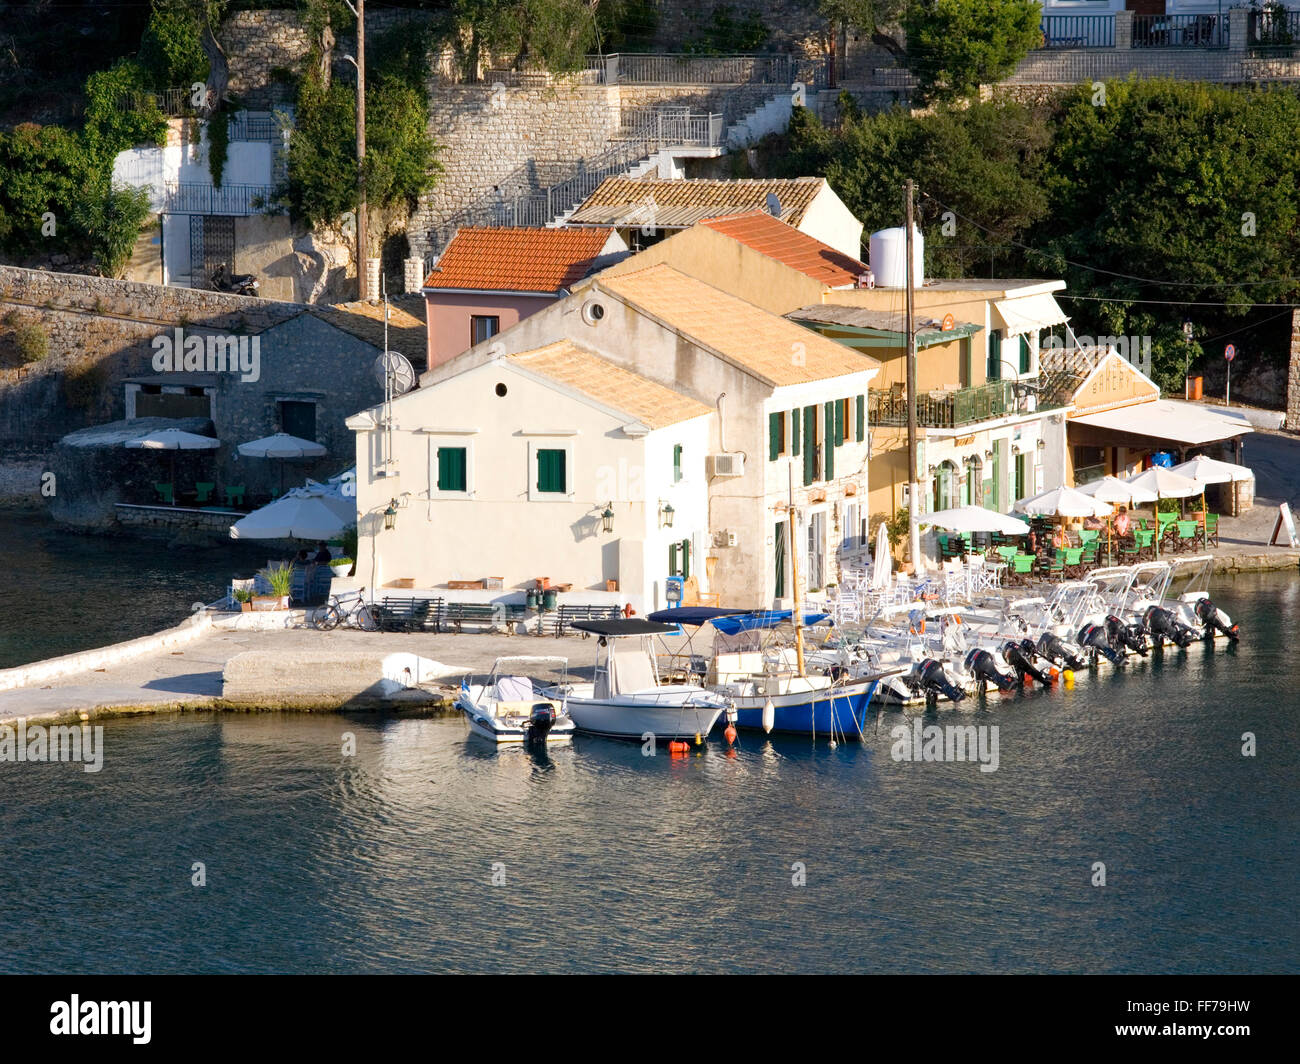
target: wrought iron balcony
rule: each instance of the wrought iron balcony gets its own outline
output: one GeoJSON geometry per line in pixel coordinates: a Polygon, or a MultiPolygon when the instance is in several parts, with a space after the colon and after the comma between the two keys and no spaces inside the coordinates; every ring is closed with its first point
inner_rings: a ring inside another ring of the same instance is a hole
{"type": "MultiPolygon", "coordinates": [[[[1037,394],[1037,381],[998,380],[974,387],[923,393],[917,397],[917,425],[924,428],[954,428],[986,421],[1032,413],[1049,405],[1037,394]]],[[[907,400],[901,389],[896,387],[890,391],[869,392],[868,420],[871,425],[900,427],[907,425],[907,400]]]]}

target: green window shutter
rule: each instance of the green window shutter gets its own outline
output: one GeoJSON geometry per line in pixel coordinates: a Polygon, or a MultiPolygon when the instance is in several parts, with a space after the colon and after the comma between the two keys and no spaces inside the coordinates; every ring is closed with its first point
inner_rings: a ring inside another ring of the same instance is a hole
{"type": "Polygon", "coordinates": [[[1020,347],[1020,352],[1019,369],[1021,373],[1028,373],[1030,368],[1031,356],[1031,346],[1026,336],[1022,333],[1019,337],[1020,347]]]}
{"type": "Polygon", "coordinates": [[[824,406],[825,423],[824,442],[825,459],[824,464],[824,479],[828,481],[833,479],[834,475],[835,423],[837,402],[826,402],[824,406]]]}
{"type": "Polygon", "coordinates": [[[987,348],[986,378],[991,381],[1001,379],[1001,348],[1002,336],[1000,330],[992,330],[988,335],[987,348]]]}
{"type": "Polygon", "coordinates": [[[676,541],[669,544],[669,575],[680,575],[678,567],[678,555],[679,545],[676,541]]]}
{"type": "Polygon", "coordinates": [[[801,417],[801,411],[797,408],[791,412],[791,454],[796,457],[800,455],[801,417]]]}
{"type": "Polygon", "coordinates": [[[681,571],[681,576],[685,579],[690,577],[691,544],[689,539],[685,539],[680,543],[681,571]]]}
{"type": "Polygon", "coordinates": [[[865,424],[865,395],[858,395],[856,398],[856,416],[855,437],[857,442],[864,442],[866,437],[865,424]]]}
{"type": "Polygon", "coordinates": [[[779,413],[769,413],[769,460],[774,461],[779,457],[781,449],[781,422],[783,415],[779,413]]]}
{"type": "Polygon", "coordinates": [[[437,453],[438,467],[438,491],[462,492],[467,490],[467,453],[465,448],[439,448],[437,453]]]}
{"type": "Polygon", "coordinates": [[[834,409],[834,442],[837,447],[842,445],[845,441],[845,432],[846,428],[845,419],[845,401],[836,400],[833,405],[834,409]]]}
{"type": "Polygon", "coordinates": [[[785,522],[776,522],[774,533],[775,557],[775,596],[779,598],[785,596],[785,561],[784,557],[785,527],[785,522]]]}
{"type": "Polygon", "coordinates": [[[804,424],[803,440],[804,456],[804,485],[811,485],[817,477],[816,406],[806,406],[804,410],[803,420],[804,424]]]}
{"type": "Polygon", "coordinates": [[[566,493],[566,475],[565,462],[566,452],[562,449],[537,449],[538,476],[537,487],[538,492],[566,493]]]}
{"type": "Polygon", "coordinates": [[[683,445],[674,445],[673,456],[673,460],[674,482],[679,482],[683,479],[682,468],[683,445]]]}

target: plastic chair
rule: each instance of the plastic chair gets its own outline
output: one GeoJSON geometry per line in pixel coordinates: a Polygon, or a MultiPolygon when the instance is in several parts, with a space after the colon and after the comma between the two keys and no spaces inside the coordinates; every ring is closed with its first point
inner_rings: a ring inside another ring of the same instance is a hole
{"type": "Polygon", "coordinates": [[[196,500],[199,505],[209,502],[211,498],[216,486],[214,482],[196,482],[195,488],[196,494],[196,500]]]}
{"type": "Polygon", "coordinates": [[[174,486],[170,483],[155,483],[154,487],[162,503],[166,505],[174,505],[174,486]]]}
{"type": "Polygon", "coordinates": [[[224,492],[226,500],[228,506],[243,505],[245,494],[245,486],[229,486],[225,488],[224,492]]]}
{"type": "Polygon", "coordinates": [[[1207,513],[1205,520],[1204,539],[1207,546],[1211,545],[1219,547],[1218,531],[1219,515],[1212,513],[1207,513]]]}

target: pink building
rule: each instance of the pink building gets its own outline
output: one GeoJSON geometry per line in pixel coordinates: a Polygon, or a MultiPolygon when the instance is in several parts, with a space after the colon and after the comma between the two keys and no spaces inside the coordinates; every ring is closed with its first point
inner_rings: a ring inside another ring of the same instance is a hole
{"type": "Polygon", "coordinates": [[[618,261],[627,254],[627,245],[612,227],[573,229],[505,227],[501,228],[466,228],[459,230],[433,268],[421,289],[425,298],[428,341],[428,370],[432,369],[569,294],[570,287],[592,273],[618,261]]]}

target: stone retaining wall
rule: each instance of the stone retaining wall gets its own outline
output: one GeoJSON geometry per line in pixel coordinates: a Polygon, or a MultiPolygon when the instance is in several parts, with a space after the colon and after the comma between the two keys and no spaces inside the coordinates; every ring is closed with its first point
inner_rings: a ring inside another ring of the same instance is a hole
{"type": "Polygon", "coordinates": [[[1288,431],[1300,433],[1300,310],[1293,310],[1290,347],[1286,416],[1286,427],[1288,431]]]}

